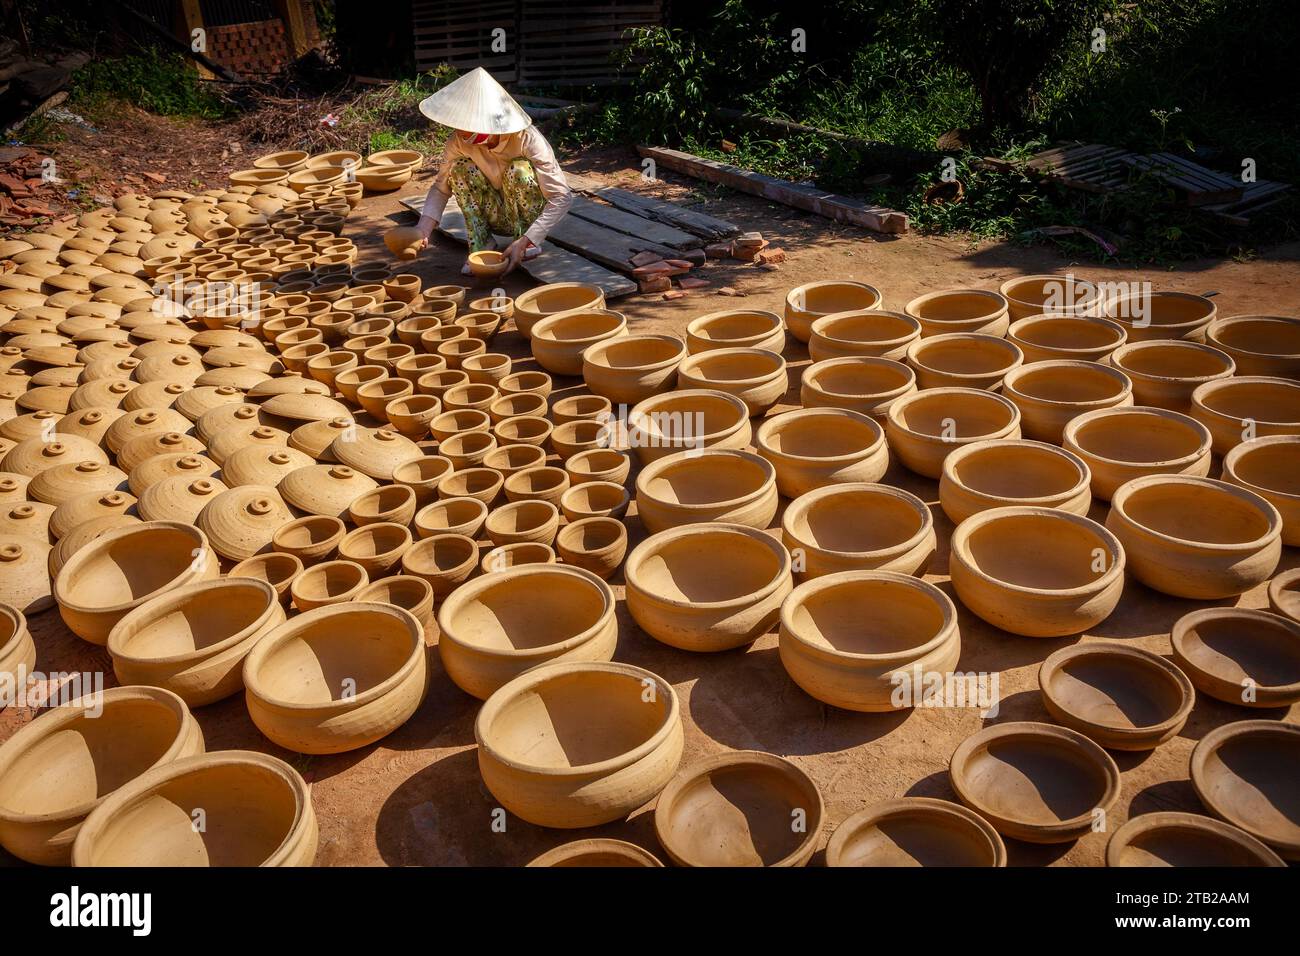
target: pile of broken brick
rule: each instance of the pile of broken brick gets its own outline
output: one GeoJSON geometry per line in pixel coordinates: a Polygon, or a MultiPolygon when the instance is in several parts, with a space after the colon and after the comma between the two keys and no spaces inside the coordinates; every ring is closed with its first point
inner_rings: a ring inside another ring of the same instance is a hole
{"type": "MultiPolygon", "coordinates": [[[[755,231],[741,234],[729,242],[714,243],[699,249],[683,251],[673,258],[666,258],[657,252],[641,251],[631,258],[632,272],[642,293],[663,293],[664,299],[677,299],[709,285],[707,280],[690,274],[693,269],[709,260],[734,260],[775,268],[786,259],[783,249],[771,246],[761,233],[755,231]]],[[[743,295],[728,287],[718,290],[720,294],[743,295]]]]}
{"type": "Polygon", "coordinates": [[[63,213],[63,192],[54,180],[48,158],[27,147],[0,147],[0,227],[29,227],[63,213]]]}

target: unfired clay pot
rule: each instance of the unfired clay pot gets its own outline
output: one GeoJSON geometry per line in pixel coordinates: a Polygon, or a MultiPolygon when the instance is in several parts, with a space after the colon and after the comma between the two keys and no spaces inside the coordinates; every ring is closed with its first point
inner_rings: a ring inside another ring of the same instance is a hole
{"type": "Polygon", "coordinates": [[[872,570],[891,571],[906,574],[924,574],[936,550],[936,536],[930,508],[919,498],[901,489],[880,484],[835,484],[810,492],[791,501],[782,518],[782,540],[791,555],[796,578],[803,580],[843,571],[872,570]]]}
{"type": "Polygon", "coordinates": [[[408,720],[424,697],[427,679],[423,626],[409,611],[386,605],[352,601],[311,609],[276,628],[255,646],[245,661],[244,678],[249,715],[262,733],[281,746],[300,753],[339,753],[368,745],[392,732],[408,720]]]}
{"type": "Polygon", "coordinates": [[[751,417],[762,415],[785,395],[788,383],[785,360],[777,352],[761,349],[716,349],[690,356],[681,361],[677,371],[680,388],[711,389],[734,395],[745,403],[751,417]]]}
{"type": "Polygon", "coordinates": [[[745,448],[753,435],[746,406],[737,397],[711,390],[682,390],[653,396],[636,405],[628,415],[629,442],[643,464],[679,451],[707,448],[745,448]]]}
{"type": "Polygon", "coordinates": [[[478,499],[469,497],[454,497],[434,501],[420,510],[414,517],[414,527],[420,538],[447,533],[477,537],[488,515],[488,506],[478,499]]]}
{"type": "Polygon", "coordinates": [[[1124,584],[1125,551],[1115,533],[1086,517],[1059,510],[1037,507],[1002,507],[981,512],[960,523],[950,541],[949,571],[953,586],[964,605],[981,618],[1006,631],[1032,637],[1058,637],[1087,631],[1108,617],[1118,603],[1124,584]]]}
{"type": "Polygon", "coordinates": [[[1285,862],[1264,844],[1238,827],[1198,814],[1169,811],[1159,811],[1131,818],[1111,836],[1106,849],[1106,865],[1110,867],[1189,867],[1285,866],[1285,862]]]}
{"type": "Polygon", "coordinates": [[[627,334],[627,319],[622,313],[604,309],[578,309],[549,316],[539,321],[532,328],[530,334],[532,354],[542,368],[556,375],[580,376],[583,371],[583,352],[589,346],[627,334]]]}
{"type": "Polygon", "coordinates": [[[533,542],[549,544],[553,541],[559,525],[559,513],[556,505],[544,500],[526,499],[504,505],[490,512],[484,524],[485,531],[495,545],[525,542],[533,542]]]}
{"type": "Polygon", "coordinates": [[[1174,624],[1170,637],[1174,660],[1199,690],[1213,698],[1244,707],[1286,707],[1300,700],[1300,623],[1266,611],[1232,607],[1203,609],[1186,614],[1174,624]]]}
{"type": "Polygon", "coordinates": [[[347,534],[339,544],[339,558],[344,562],[360,565],[370,580],[387,575],[400,561],[401,557],[414,541],[411,532],[404,524],[389,522],[375,522],[357,528],[347,534]]]}
{"type": "Polygon", "coordinates": [[[347,529],[339,518],[331,516],[308,515],[289,521],[274,531],[271,541],[274,550],[297,556],[304,566],[310,566],[333,556],[347,529]]]}
{"type": "MultiPolygon", "coordinates": [[[[551,407],[550,416],[554,424],[558,425],[573,421],[586,420],[604,421],[612,416],[612,404],[610,399],[596,395],[584,395],[578,394],[559,399],[551,407]]],[[[620,343],[624,340],[614,340],[620,343]]]]}
{"type": "Polygon", "coordinates": [[[500,473],[487,468],[475,467],[452,473],[441,479],[437,487],[439,498],[466,497],[474,498],[488,505],[493,504],[499,496],[504,480],[500,473]]]}
{"type": "Polygon", "coordinates": [[[959,333],[981,334],[1001,338],[1005,336],[1009,325],[1007,299],[1000,293],[974,289],[961,289],[923,294],[905,305],[905,313],[917,319],[920,324],[922,337],[959,333]]]}
{"type": "Polygon", "coordinates": [[[593,344],[582,353],[582,376],[588,388],[597,395],[619,404],[633,405],[656,393],[672,388],[676,380],[678,365],[687,354],[685,343],[672,335],[628,335],[593,344]]]}
{"type": "Polygon", "coordinates": [[[297,770],[278,758],[252,751],[229,750],[178,760],[145,773],[116,792],[89,816],[72,849],[73,866],[140,867],[224,866],[306,867],[313,863],[319,833],[308,787],[297,770]],[[193,826],[201,810],[204,828],[193,826]]]}
{"type": "Polygon", "coordinates": [[[718,651],[743,646],[769,631],[775,623],[781,604],[792,588],[790,555],[782,545],[761,531],[737,524],[708,523],[686,525],[652,535],[634,549],[624,567],[628,610],[641,629],[662,642],[687,651],[718,651]]]}
{"type": "Polygon", "coordinates": [[[1229,378],[1236,373],[1235,363],[1227,354],[1209,346],[1189,341],[1152,340],[1127,344],[1111,354],[1109,363],[1127,375],[1132,384],[1135,403],[1186,413],[1190,410],[1192,393],[1203,384],[1229,378]]]}
{"type": "Polygon", "coordinates": [[[755,442],[758,453],[775,467],[777,488],[782,495],[793,498],[829,484],[873,482],[882,477],[888,468],[889,456],[883,429],[874,419],[856,412],[834,408],[799,409],[769,418],[757,430],[755,442]]]}
{"type": "Polygon", "coordinates": [[[598,448],[580,452],[564,461],[564,467],[572,485],[577,485],[591,481],[610,481],[621,484],[625,481],[630,471],[631,459],[627,452],[615,449],[598,448]]]}
{"type": "Polygon", "coordinates": [[[908,469],[926,477],[937,479],[941,476],[943,462],[952,451],[964,444],[996,439],[1021,438],[1019,409],[1006,398],[983,390],[955,388],[939,388],[902,396],[889,407],[886,431],[890,448],[908,469]]]}
{"type": "Polygon", "coordinates": [[[1001,837],[991,825],[976,813],[956,803],[927,797],[902,797],[872,805],[850,816],[837,827],[826,847],[826,864],[831,867],[939,867],[943,866],[984,867],[1006,867],[1007,853],[1001,837]]]}
{"type": "Polygon", "coordinates": [[[1065,425],[1080,415],[1102,408],[1131,406],[1133,402],[1131,382],[1123,372],[1091,362],[1057,361],[1043,361],[1015,369],[1006,376],[1002,393],[1020,410],[1022,433],[1030,439],[1060,444],[1065,425]]]}
{"type": "Polygon", "coordinates": [[[1193,391],[1190,414],[1208,428],[1213,436],[1215,454],[1225,455],[1236,445],[1253,438],[1280,435],[1300,435],[1300,383],[1289,379],[1254,376],[1239,376],[1234,378],[1207,382],[1193,391]]]}
{"type": "Polygon", "coordinates": [[[510,474],[505,480],[503,489],[509,501],[545,501],[558,506],[558,502],[570,485],[568,475],[562,469],[550,466],[540,465],[510,474]]]}
{"type": "Polygon", "coordinates": [[[1293,621],[1300,622],[1300,567],[1279,574],[1270,581],[1268,588],[1269,606],[1272,611],[1293,621]]]}
{"type": "Polygon", "coordinates": [[[1266,500],[1244,488],[1208,478],[1158,475],[1130,480],[1115,492],[1105,524],[1123,544],[1131,572],[1144,584],[1163,593],[1198,600],[1214,600],[1242,594],[1271,577],[1281,556],[1281,516],[1266,500]]]}
{"type": "Polygon", "coordinates": [[[1211,323],[1206,332],[1207,344],[1226,352],[1234,361],[1241,375],[1300,378],[1300,320],[1290,317],[1255,315],[1242,315],[1218,319],[1211,323]]]}
{"type": "Polygon", "coordinates": [[[1064,275],[1033,275],[1017,277],[1003,282],[998,291],[1007,299],[1009,315],[1014,320],[1045,314],[1077,316],[1096,314],[1100,306],[1101,298],[1095,284],[1068,273],[1064,275]]]}
{"type": "Polygon", "coordinates": [[[1119,796],[1121,784],[1118,766],[1105,750],[1084,735],[1068,728],[1033,722],[1005,722],[987,726],[964,740],[953,753],[949,768],[950,781],[960,800],[990,822],[1002,835],[1032,843],[1061,843],[1073,841],[1091,832],[1097,812],[1109,813],[1119,796]]]}
{"type": "Polygon", "coordinates": [[[555,549],[565,564],[591,572],[601,579],[608,579],[622,563],[627,551],[628,535],[626,526],[618,518],[602,516],[592,516],[572,520],[558,532],[555,541],[555,549]]]}
{"type": "Polygon", "coordinates": [[[1251,490],[1265,499],[1278,509],[1283,521],[1282,540],[1285,545],[1300,546],[1300,436],[1275,436],[1251,440],[1236,446],[1223,458],[1223,479],[1251,490]]]}
{"type": "Polygon", "coordinates": [[[463,534],[451,533],[432,534],[416,542],[403,554],[401,564],[403,573],[421,578],[430,584],[436,598],[442,598],[454,591],[474,572],[479,560],[479,549],[473,538],[463,534]]]}
{"type": "Polygon", "coordinates": [[[1023,356],[1018,346],[998,336],[979,333],[946,333],[918,339],[909,346],[906,357],[908,365],[916,371],[918,386],[923,389],[946,387],[960,387],[996,390],[1001,388],[1005,376],[1021,365],[1023,356]]]}
{"type": "Polygon", "coordinates": [[[357,595],[357,602],[390,605],[407,610],[419,621],[425,633],[427,644],[433,622],[433,608],[434,596],[431,586],[424,580],[413,576],[397,574],[374,581],[357,595]]]}
{"type": "Polygon", "coordinates": [[[0,675],[8,675],[15,683],[14,687],[27,679],[19,674],[31,673],[36,667],[36,649],[23,614],[19,609],[0,603],[0,675]]]}
{"type": "Polygon", "coordinates": [[[710,313],[691,320],[686,326],[686,341],[688,353],[695,354],[712,349],[729,348],[761,348],[779,352],[783,351],[785,340],[785,326],[780,316],[772,312],[739,310],[710,313]]]}
{"type": "Polygon", "coordinates": [[[841,408],[871,416],[883,424],[894,400],[918,390],[916,372],[900,362],[889,359],[864,356],[854,356],[818,362],[804,369],[800,392],[800,402],[807,408],[820,407],[841,408]]]}
{"type": "Polygon", "coordinates": [[[485,554],[480,563],[480,569],[486,574],[531,564],[556,564],[557,556],[552,546],[535,543],[526,542],[495,547],[485,554]]]}
{"type": "Polygon", "coordinates": [[[623,818],[653,798],[673,776],[681,759],[683,736],[678,697],[669,683],[641,668],[615,662],[552,662],[531,669],[499,688],[480,709],[475,724],[479,766],[486,787],[505,809],[535,825],[568,829],[598,825],[623,818]]]}
{"type": "Polygon", "coordinates": [[[881,712],[911,707],[920,694],[901,697],[896,693],[900,681],[915,671],[924,674],[950,674],[961,653],[956,611],[950,599],[936,587],[912,576],[888,571],[845,571],[812,578],[794,589],[781,607],[779,653],[787,673],[807,694],[834,707],[863,712],[881,712]],[[868,616],[861,613],[864,606],[874,609],[868,616]]]}
{"type": "Polygon", "coordinates": [[[1300,827],[1295,810],[1295,782],[1300,773],[1300,726],[1271,720],[1250,720],[1219,726],[1203,736],[1191,755],[1190,778],[1198,797],[1210,812],[1266,844],[1286,860],[1300,860],[1300,827]]]}
{"type": "Polygon", "coordinates": [[[1160,474],[1202,476],[1208,475],[1211,463],[1211,435],[1205,427],[1190,417],[1160,408],[1143,407],[1121,408],[1092,411],[1071,420],[1063,430],[1062,447],[1086,463],[1090,472],[1093,495],[1109,501],[1119,487],[1133,478],[1160,474]]]}
{"type": "Polygon", "coordinates": [[[394,483],[411,488],[415,496],[417,508],[428,504],[437,498],[437,483],[452,471],[451,466],[445,459],[434,456],[428,456],[402,463],[394,469],[394,483]]]}
{"type": "Polygon", "coordinates": [[[1006,338],[1020,347],[1026,363],[1053,360],[1067,360],[1106,363],[1110,355],[1127,341],[1127,332],[1123,326],[1108,319],[1092,316],[1050,315],[1037,315],[1018,319],[1010,325],[1006,338]]]}
{"type": "Polygon", "coordinates": [[[626,512],[630,503],[630,497],[626,489],[619,483],[596,481],[569,488],[560,498],[559,505],[562,514],[568,521],[573,522],[592,517],[604,517],[622,519],[626,512]]]}
{"type": "Polygon", "coordinates": [[[356,596],[369,582],[367,571],[360,565],[350,560],[331,560],[308,568],[291,582],[290,591],[293,604],[300,611],[308,611],[326,606],[355,601],[356,596]]]}
{"type": "Polygon", "coordinates": [[[1164,339],[1174,340],[1183,339],[1203,341],[1208,327],[1218,314],[1212,300],[1204,296],[1180,292],[1158,291],[1127,295],[1107,303],[1104,308],[1105,316],[1126,327],[1130,342],[1164,339]]]}
{"type": "Polygon", "coordinates": [[[921,326],[917,319],[905,313],[879,310],[858,310],[831,314],[818,319],[812,323],[808,345],[809,354],[814,362],[854,356],[878,357],[900,361],[905,357],[908,347],[921,335],[921,326]]]}
{"type": "Polygon", "coordinates": [[[1016,505],[1056,508],[1075,514],[1087,515],[1092,499],[1090,488],[1091,475],[1086,464],[1072,453],[1042,442],[1007,439],[981,442],[961,447],[946,458],[939,487],[939,499],[944,511],[956,526],[974,514],[994,508],[1016,505]]]}
{"type": "Polygon", "coordinates": [[[802,342],[809,342],[813,322],[827,314],[876,309],[884,303],[878,289],[864,283],[847,280],[824,280],[805,284],[793,289],[787,294],[785,304],[785,324],[795,338],[802,342]]]}
{"type": "Polygon", "coordinates": [[[824,815],[822,795],[811,778],[791,761],[764,752],[734,751],[707,758],[683,770],[667,784],[655,807],[655,833],[668,856],[678,865],[698,867],[771,866],[789,867],[806,865],[817,845],[824,815]]]}
{"type": "Polygon", "coordinates": [[[662,863],[651,853],[634,844],[619,840],[604,838],[595,838],[566,843],[540,855],[528,863],[528,867],[549,868],[572,867],[614,868],[663,867],[662,863]]]}
{"type": "Polygon", "coordinates": [[[250,578],[267,583],[275,590],[278,600],[283,604],[289,601],[289,588],[291,583],[303,570],[303,564],[296,556],[277,552],[264,552],[236,564],[228,574],[228,578],[250,578]]]}
{"type": "Polygon", "coordinates": [[[555,283],[528,290],[517,297],[514,303],[514,316],[516,327],[525,338],[531,338],[533,326],[544,318],[557,313],[577,309],[603,309],[605,305],[604,293],[599,287],[580,283],[555,283]]]}
{"type": "Polygon", "coordinates": [[[450,678],[467,693],[485,700],[510,680],[538,664],[554,661],[607,661],[612,659],[617,639],[613,593],[601,579],[584,569],[551,564],[528,564],[481,577],[458,588],[439,608],[439,653],[450,678]]]}
{"type": "Polygon", "coordinates": [[[651,533],[686,524],[719,521],[741,524],[760,529],[768,527],[777,510],[776,470],[767,459],[750,452],[730,449],[707,449],[700,452],[682,452],[652,461],[638,475],[636,485],[637,510],[643,524],[651,533]]]}

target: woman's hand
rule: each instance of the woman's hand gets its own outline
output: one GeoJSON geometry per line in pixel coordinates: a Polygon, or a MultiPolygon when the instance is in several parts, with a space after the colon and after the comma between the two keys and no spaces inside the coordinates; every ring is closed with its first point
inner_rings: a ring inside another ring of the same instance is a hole
{"type": "Polygon", "coordinates": [[[422,215],[416,227],[420,234],[420,239],[417,245],[417,251],[421,251],[427,247],[433,231],[437,225],[437,220],[422,215]]]}
{"type": "Polygon", "coordinates": [[[502,275],[508,274],[518,267],[522,262],[526,252],[532,245],[531,241],[525,236],[521,236],[510,244],[503,254],[508,264],[502,275]]]}

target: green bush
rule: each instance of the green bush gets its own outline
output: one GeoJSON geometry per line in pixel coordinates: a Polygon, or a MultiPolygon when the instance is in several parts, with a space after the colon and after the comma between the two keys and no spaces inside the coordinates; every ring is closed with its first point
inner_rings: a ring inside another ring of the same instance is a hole
{"type": "Polygon", "coordinates": [[[90,113],[100,112],[118,101],[124,101],[151,113],[168,116],[183,116],[214,119],[228,115],[227,106],[199,77],[190,60],[179,54],[163,54],[151,48],[141,52],[125,56],[93,60],[74,73],[72,99],[76,107],[90,113]]]}

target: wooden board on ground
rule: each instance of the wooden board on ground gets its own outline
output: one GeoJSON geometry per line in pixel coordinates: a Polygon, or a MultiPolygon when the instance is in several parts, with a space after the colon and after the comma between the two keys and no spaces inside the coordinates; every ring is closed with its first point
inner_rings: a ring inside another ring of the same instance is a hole
{"type": "Polygon", "coordinates": [[[702,239],[684,230],[600,203],[595,202],[583,196],[575,195],[569,214],[615,231],[662,245],[671,249],[684,250],[699,248],[703,243],[702,239]]]}
{"type": "Polygon", "coordinates": [[[1129,166],[1123,161],[1132,154],[1125,150],[1099,144],[1075,143],[1052,148],[1034,155],[1027,164],[1031,169],[1061,182],[1068,187],[1094,192],[1105,192],[1124,187],[1129,177],[1129,166]]]}
{"type": "Polygon", "coordinates": [[[638,146],[641,155],[652,159],[661,167],[762,197],[838,221],[848,222],[878,232],[895,234],[908,232],[908,218],[904,213],[812,187],[786,181],[672,149],[638,146]]]}
{"type": "Polygon", "coordinates": [[[1287,199],[1292,185],[1284,183],[1264,180],[1259,180],[1253,183],[1243,184],[1243,197],[1235,202],[1205,205],[1199,208],[1207,212],[1213,213],[1232,225],[1245,227],[1251,224],[1252,217],[1257,217],[1265,210],[1287,199]]]}
{"type": "Polygon", "coordinates": [[[1125,161],[1136,168],[1149,172],[1183,194],[1188,205],[1199,206],[1237,202],[1243,198],[1243,184],[1223,174],[1206,168],[1189,160],[1167,153],[1154,154],[1128,157],[1125,161]]]}
{"type": "MultiPolygon", "coordinates": [[[[598,286],[604,290],[607,299],[615,299],[638,291],[636,283],[591,261],[545,241],[539,255],[524,262],[520,268],[533,279],[544,284],[559,282],[583,282],[598,286]]],[[[439,226],[439,231],[461,243],[468,242],[463,218],[453,198],[448,203],[439,226]]],[[[400,203],[418,214],[423,205],[424,195],[405,197],[400,203]]]]}
{"type": "Polygon", "coordinates": [[[548,236],[548,241],[578,254],[610,269],[630,275],[633,267],[630,261],[635,254],[642,251],[652,252],[665,259],[678,258],[678,251],[659,244],[622,233],[574,216],[564,216],[553,228],[548,236]]]}
{"type": "Polygon", "coordinates": [[[741,227],[721,219],[666,201],[642,195],[619,187],[603,186],[580,175],[565,171],[572,189],[596,197],[623,211],[645,218],[670,225],[711,242],[735,236],[742,231],[741,227]]]}

